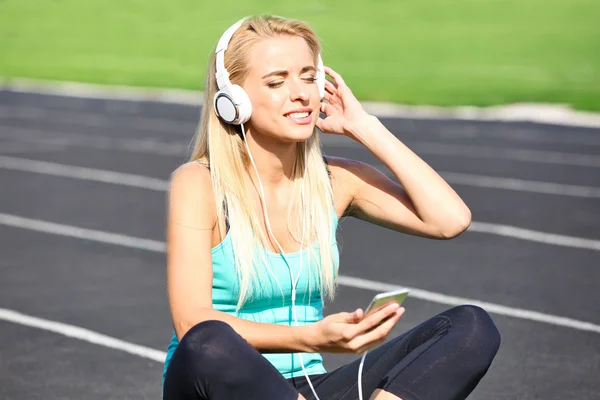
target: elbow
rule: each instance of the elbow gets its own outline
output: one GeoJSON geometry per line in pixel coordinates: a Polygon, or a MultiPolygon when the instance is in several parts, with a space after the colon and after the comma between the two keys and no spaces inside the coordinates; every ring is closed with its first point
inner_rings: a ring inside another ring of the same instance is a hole
{"type": "Polygon", "coordinates": [[[195,311],[197,312],[190,313],[185,316],[179,316],[179,318],[175,318],[174,321],[173,326],[177,336],[178,340],[181,340],[184,335],[192,328],[196,325],[200,323],[210,319],[214,319],[214,315],[211,315],[212,308],[201,307],[195,311]]]}
{"type": "Polygon", "coordinates": [[[182,339],[189,330],[201,321],[194,321],[190,320],[188,321],[176,321],[178,322],[173,325],[177,337],[180,342],[182,339]]]}
{"type": "Polygon", "coordinates": [[[440,230],[440,238],[444,240],[448,240],[454,238],[458,236],[468,229],[471,223],[472,214],[469,209],[465,207],[465,210],[455,214],[452,218],[449,218],[450,221],[440,230]]]}

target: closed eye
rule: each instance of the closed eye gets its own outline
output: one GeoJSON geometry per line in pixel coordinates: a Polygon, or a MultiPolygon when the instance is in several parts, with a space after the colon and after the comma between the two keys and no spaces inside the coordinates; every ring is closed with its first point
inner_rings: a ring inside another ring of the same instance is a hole
{"type": "MultiPolygon", "coordinates": [[[[285,81],[279,81],[277,82],[273,82],[267,83],[267,86],[270,88],[276,88],[281,86],[284,82],[285,81]]],[[[313,83],[317,81],[317,78],[314,76],[310,77],[303,78],[306,82],[313,83]]]]}
{"type": "Polygon", "coordinates": [[[276,88],[282,85],[283,84],[282,80],[281,82],[272,82],[267,84],[268,87],[272,88],[276,88]]]}

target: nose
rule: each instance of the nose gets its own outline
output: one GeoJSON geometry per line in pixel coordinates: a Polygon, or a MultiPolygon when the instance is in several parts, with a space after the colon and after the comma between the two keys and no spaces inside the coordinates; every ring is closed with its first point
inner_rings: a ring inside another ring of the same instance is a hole
{"type": "Polygon", "coordinates": [[[300,100],[304,102],[308,100],[310,96],[309,89],[308,85],[303,82],[299,79],[292,79],[289,84],[290,90],[290,100],[295,101],[300,100]]]}

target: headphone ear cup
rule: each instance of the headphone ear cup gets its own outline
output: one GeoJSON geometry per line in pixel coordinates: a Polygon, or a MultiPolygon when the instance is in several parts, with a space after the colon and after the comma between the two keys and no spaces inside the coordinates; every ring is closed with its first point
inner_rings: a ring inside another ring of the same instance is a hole
{"type": "Polygon", "coordinates": [[[325,74],[323,62],[320,54],[318,55],[317,68],[317,84],[320,98],[322,99],[324,98],[325,90],[325,83],[326,77],[325,79],[326,74],[325,74]]]}
{"type": "Polygon", "coordinates": [[[246,122],[250,119],[252,112],[252,105],[250,99],[245,91],[240,85],[236,85],[229,86],[232,96],[234,100],[238,110],[238,117],[233,123],[237,125],[240,125],[246,122]]]}
{"type": "Polygon", "coordinates": [[[214,95],[213,103],[214,109],[218,117],[223,121],[230,124],[237,118],[238,112],[233,100],[227,88],[222,89],[224,90],[220,90],[214,95]]]}
{"type": "Polygon", "coordinates": [[[252,108],[250,100],[246,92],[238,85],[227,85],[215,94],[213,103],[215,111],[218,117],[228,124],[239,125],[244,123],[250,119],[252,108]]]}

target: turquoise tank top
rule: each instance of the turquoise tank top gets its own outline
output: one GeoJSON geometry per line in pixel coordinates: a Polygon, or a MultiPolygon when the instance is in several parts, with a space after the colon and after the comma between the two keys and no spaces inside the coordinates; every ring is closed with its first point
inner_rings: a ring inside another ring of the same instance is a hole
{"type": "MultiPolygon", "coordinates": [[[[232,243],[228,232],[222,242],[212,248],[213,280],[212,290],[213,309],[247,320],[264,323],[288,325],[295,325],[291,309],[292,284],[288,267],[282,255],[263,249],[284,294],[283,299],[279,287],[271,275],[267,276],[263,288],[265,293],[246,302],[237,314],[235,310],[238,297],[239,287],[233,283],[237,282],[232,243]]],[[[299,325],[314,323],[323,318],[323,302],[313,274],[317,271],[314,259],[310,266],[312,273],[308,273],[308,251],[304,248],[302,259],[303,268],[297,286],[295,307],[299,325]],[[310,302],[309,299],[309,281],[310,283],[310,302]]],[[[264,353],[263,356],[286,378],[304,375],[298,353],[264,353]]],[[[326,373],[320,353],[301,353],[306,371],[309,375],[326,373]]],[[[338,278],[335,266],[339,264],[339,251],[336,239],[338,220],[337,214],[334,212],[332,239],[334,263],[334,277],[338,278]]],[[[163,373],[163,384],[170,360],[179,342],[175,332],[168,347],[163,373]]],[[[300,267],[300,251],[286,254],[295,279],[300,267]]],[[[312,246],[318,256],[318,249],[316,241],[312,246]]]]}

